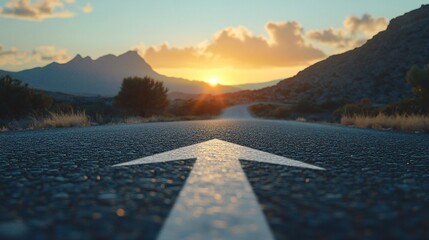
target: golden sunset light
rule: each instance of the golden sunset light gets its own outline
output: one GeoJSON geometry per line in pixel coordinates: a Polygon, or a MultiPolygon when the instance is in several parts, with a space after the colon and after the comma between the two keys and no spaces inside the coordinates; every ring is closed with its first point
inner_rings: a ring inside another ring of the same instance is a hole
{"type": "Polygon", "coordinates": [[[257,240],[292,239],[429,239],[429,150],[429,0],[298,1],[294,0],[142,1],[50,0],[0,0],[0,148],[1,204],[0,239],[147,239],[152,240],[191,239],[257,240]]]}
{"type": "Polygon", "coordinates": [[[211,78],[210,78],[208,82],[212,87],[218,86],[217,85],[219,84],[219,80],[215,77],[211,78]]]}

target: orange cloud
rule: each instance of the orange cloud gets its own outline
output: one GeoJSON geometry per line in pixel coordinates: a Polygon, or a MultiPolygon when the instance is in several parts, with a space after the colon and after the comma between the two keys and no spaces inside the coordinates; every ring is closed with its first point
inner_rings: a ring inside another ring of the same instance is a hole
{"type": "MultiPolygon", "coordinates": [[[[12,18],[26,20],[30,20],[41,21],[48,18],[68,18],[73,17],[75,13],[66,9],[66,4],[75,4],[75,0],[38,0],[33,2],[32,0],[9,0],[4,7],[0,7],[0,17],[12,18]]],[[[92,12],[92,7],[90,4],[86,4],[82,9],[83,12],[88,13],[92,12]]]]}
{"type": "Polygon", "coordinates": [[[326,57],[325,53],[315,46],[328,45],[338,52],[348,50],[363,45],[368,39],[378,32],[386,28],[388,23],[385,17],[375,18],[367,14],[360,17],[351,16],[346,18],[341,28],[332,28],[305,32],[302,26],[297,22],[268,22],[265,27],[267,36],[257,36],[242,26],[225,28],[213,35],[212,39],[193,47],[175,48],[164,44],[154,47],[146,48],[142,45],[137,47],[143,57],[156,68],[220,68],[224,67],[247,68],[272,67],[283,67],[302,66],[326,57]],[[315,45],[308,44],[312,41],[315,45]]]}
{"type": "Polygon", "coordinates": [[[229,66],[242,68],[255,67],[263,67],[267,66],[276,67],[295,66],[309,63],[309,62],[323,58],[325,55],[321,50],[317,49],[312,46],[305,43],[303,28],[296,22],[289,22],[271,23],[266,24],[266,30],[268,34],[268,38],[261,36],[256,36],[247,29],[243,27],[231,28],[226,28],[215,34],[211,40],[197,47],[176,48],[172,48],[165,44],[155,47],[150,47],[140,51],[146,60],[155,67],[171,68],[202,67],[227,67],[229,66]]]}
{"type": "MultiPolygon", "coordinates": [[[[151,47],[143,50],[143,54],[144,58],[150,62],[152,66],[163,68],[180,67],[208,67],[214,64],[214,58],[207,56],[196,47],[174,48],[169,47],[167,44],[162,44],[155,47],[151,47]]],[[[142,53],[142,51],[139,52],[142,53]]]]}
{"type": "Polygon", "coordinates": [[[336,29],[332,28],[320,30],[315,30],[307,32],[307,37],[316,42],[328,45],[335,47],[338,51],[342,51],[351,49],[362,46],[366,41],[380,31],[385,30],[388,24],[387,19],[383,17],[375,18],[365,13],[361,18],[353,16],[347,17],[344,22],[342,28],[336,29]]]}
{"type": "Polygon", "coordinates": [[[238,30],[224,29],[208,48],[208,51],[225,58],[235,61],[237,65],[244,67],[256,67],[271,66],[278,67],[302,65],[325,57],[325,55],[321,50],[317,49],[312,46],[305,43],[303,30],[299,23],[295,22],[284,22],[274,23],[270,22],[265,27],[269,36],[268,40],[260,36],[255,36],[245,29],[240,29],[240,35],[233,34],[238,30]]]}

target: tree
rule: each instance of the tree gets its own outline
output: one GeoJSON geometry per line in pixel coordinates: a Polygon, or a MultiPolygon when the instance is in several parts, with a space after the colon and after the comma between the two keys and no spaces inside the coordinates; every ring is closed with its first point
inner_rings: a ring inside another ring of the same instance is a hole
{"type": "Polygon", "coordinates": [[[137,114],[141,116],[146,116],[152,114],[157,114],[163,112],[168,105],[167,93],[168,89],[163,86],[163,82],[157,81],[149,77],[139,78],[141,77],[128,77],[123,80],[121,88],[118,94],[115,98],[115,102],[119,107],[132,114],[137,114]]]}
{"type": "Polygon", "coordinates": [[[420,67],[415,65],[407,72],[406,77],[406,81],[412,85],[414,94],[417,96],[421,103],[423,108],[427,110],[429,109],[429,65],[423,66],[421,69],[420,67]]]}
{"type": "Polygon", "coordinates": [[[14,79],[9,76],[5,76],[0,78],[0,117],[8,117],[13,118],[26,116],[33,112],[43,111],[47,109],[51,106],[53,101],[51,97],[44,93],[39,93],[29,88],[27,84],[23,84],[20,80],[14,79]]]}

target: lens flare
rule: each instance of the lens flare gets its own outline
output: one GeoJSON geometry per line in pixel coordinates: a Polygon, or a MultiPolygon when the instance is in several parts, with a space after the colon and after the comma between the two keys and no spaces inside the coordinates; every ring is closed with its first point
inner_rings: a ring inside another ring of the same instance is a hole
{"type": "Polygon", "coordinates": [[[219,84],[219,80],[216,78],[213,78],[209,79],[209,84],[213,87],[217,86],[219,84]]]}

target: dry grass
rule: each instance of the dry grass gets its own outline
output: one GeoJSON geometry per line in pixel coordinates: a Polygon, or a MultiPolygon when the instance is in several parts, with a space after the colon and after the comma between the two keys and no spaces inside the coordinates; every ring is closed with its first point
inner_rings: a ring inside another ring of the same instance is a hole
{"type": "Polygon", "coordinates": [[[60,128],[70,127],[85,126],[89,126],[90,122],[88,116],[86,116],[85,112],[81,112],[61,113],[55,113],[51,112],[49,116],[45,118],[39,119],[34,119],[32,125],[33,128],[53,128],[51,127],[60,128]]]}
{"type": "Polygon", "coordinates": [[[384,114],[379,114],[376,116],[343,116],[341,119],[341,124],[346,125],[352,125],[361,128],[389,129],[392,129],[404,131],[429,131],[429,116],[419,115],[400,115],[388,116],[384,114]]]}
{"type": "Polygon", "coordinates": [[[303,117],[299,117],[295,119],[297,120],[295,121],[302,122],[307,122],[307,120],[303,117]]]}

